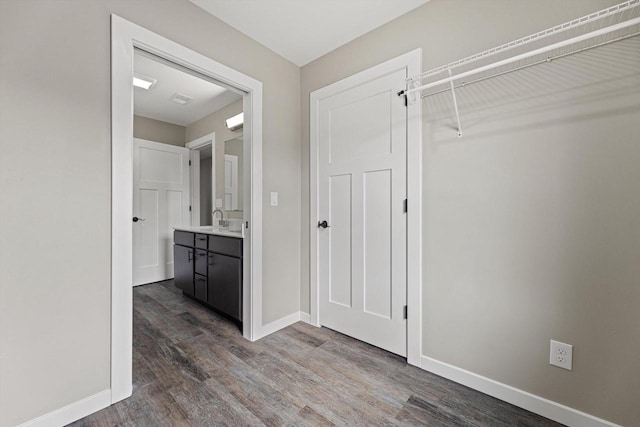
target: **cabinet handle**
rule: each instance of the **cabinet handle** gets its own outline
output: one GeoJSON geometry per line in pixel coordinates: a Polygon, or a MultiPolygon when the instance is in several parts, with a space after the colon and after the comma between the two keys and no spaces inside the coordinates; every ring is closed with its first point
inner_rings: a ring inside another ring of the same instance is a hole
{"type": "Polygon", "coordinates": [[[192,261],[193,259],[193,253],[192,251],[188,251],[188,261],[192,261]]]}

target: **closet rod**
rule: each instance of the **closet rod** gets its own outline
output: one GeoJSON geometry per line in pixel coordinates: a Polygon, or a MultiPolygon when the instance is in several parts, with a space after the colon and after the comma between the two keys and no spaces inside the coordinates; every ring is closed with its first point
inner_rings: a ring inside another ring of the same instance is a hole
{"type": "MultiPolygon", "coordinates": [[[[640,31],[623,36],[573,51],[546,58],[535,62],[488,76],[469,81],[463,82],[454,86],[454,89],[464,88],[465,86],[481,82],[485,80],[525,69],[538,65],[546,63],[569,56],[600,47],[613,43],[631,38],[640,35],[640,31]]],[[[441,90],[424,94],[420,97],[424,99],[431,96],[450,91],[450,88],[446,88],[441,90]]]]}
{"type": "Polygon", "coordinates": [[[640,24],[640,17],[639,17],[616,24],[562,41],[499,61],[443,79],[400,92],[398,95],[409,95],[413,93],[422,91],[433,87],[451,82],[472,75],[487,71],[506,65],[544,53],[603,35],[635,25],[640,24]]]}

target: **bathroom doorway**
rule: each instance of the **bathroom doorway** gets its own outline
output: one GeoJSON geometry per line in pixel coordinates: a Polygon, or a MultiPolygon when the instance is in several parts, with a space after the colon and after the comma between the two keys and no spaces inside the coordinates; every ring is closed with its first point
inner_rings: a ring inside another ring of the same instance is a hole
{"type": "Polygon", "coordinates": [[[133,105],[134,51],[139,49],[185,69],[234,88],[241,93],[244,116],[243,140],[245,169],[244,216],[249,226],[243,247],[243,323],[243,336],[250,340],[258,339],[262,333],[262,83],[207,57],[113,14],[111,29],[111,109],[112,137],[111,264],[111,382],[112,403],[125,399],[132,394],[132,272],[133,232],[132,227],[133,207],[133,167],[132,142],[134,122],[133,105]]]}

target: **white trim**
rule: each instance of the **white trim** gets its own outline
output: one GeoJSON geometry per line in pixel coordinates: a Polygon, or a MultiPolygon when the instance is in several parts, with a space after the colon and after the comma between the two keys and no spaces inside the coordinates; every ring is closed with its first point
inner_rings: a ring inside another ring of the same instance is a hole
{"type": "Polygon", "coordinates": [[[300,321],[306,323],[310,324],[310,314],[305,312],[300,311],[300,321]]]}
{"type": "MultiPolygon", "coordinates": [[[[190,149],[190,160],[191,164],[190,168],[191,190],[190,200],[191,208],[191,224],[195,226],[197,225],[201,225],[200,216],[200,152],[196,149],[190,149]]],[[[212,177],[213,175],[213,165],[212,167],[212,177]]]]}
{"type": "Polygon", "coordinates": [[[210,133],[194,140],[185,143],[185,147],[194,150],[202,149],[210,145],[214,145],[216,141],[215,136],[215,132],[210,133]]]}
{"type": "Polygon", "coordinates": [[[482,376],[455,366],[437,360],[426,356],[422,356],[420,367],[425,370],[488,395],[522,408],[568,426],[585,427],[619,427],[618,425],[561,404],[482,376]]]}
{"type": "MultiPolygon", "coordinates": [[[[422,184],[423,180],[422,169],[422,102],[415,102],[407,108],[407,224],[407,304],[408,308],[407,333],[407,362],[412,365],[419,366],[422,353],[422,282],[422,198],[422,184]]],[[[410,76],[415,70],[422,70],[422,49],[417,49],[407,54],[407,71],[410,76]]]]}
{"type": "Polygon", "coordinates": [[[178,64],[244,92],[243,101],[245,116],[244,135],[246,159],[245,177],[250,176],[245,187],[245,220],[249,221],[250,227],[245,234],[244,247],[243,314],[243,337],[254,341],[262,323],[262,83],[207,57],[115,15],[111,15],[111,79],[112,169],[111,312],[111,403],[130,397],[132,391],[132,229],[131,224],[133,183],[132,166],[133,111],[133,88],[132,84],[134,48],[138,48],[178,64]]]}
{"type": "Polygon", "coordinates": [[[263,121],[262,106],[263,100],[262,83],[241,74],[253,83],[251,96],[243,96],[244,129],[243,134],[244,178],[244,199],[243,203],[244,220],[250,224],[245,229],[245,238],[243,246],[243,309],[243,336],[252,341],[257,340],[260,336],[262,325],[262,181],[263,174],[262,157],[262,135],[263,121]],[[248,236],[251,244],[246,244],[248,236]],[[245,261],[251,259],[251,264],[245,261]]]}
{"type": "Polygon", "coordinates": [[[111,390],[107,389],[93,395],[60,408],[19,425],[19,427],[41,427],[64,426],[111,405],[111,390]]]}
{"type": "MultiPolygon", "coordinates": [[[[422,305],[421,301],[422,275],[421,259],[422,255],[422,108],[420,101],[407,106],[407,195],[408,201],[407,232],[407,300],[408,310],[407,333],[407,360],[409,364],[419,366],[422,346],[422,305]]],[[[315,326],[320,326],[319,320],[318,253],[317,223],[318,219],[318,127],[319,101],[330,94],[347,88],[366,79],[374,79],[385,73],[390,68],[407,67],[407,77],[420,73],[422,65],[422,49],[418,48],[409,52],[313,92],[310,96],[310,302],[310,316],[309,323],[315,326]]]]}
{"type": "Polygon", "coordinates": [[[293,324],[301,320],[301,312],[299,311],[288,315],[262,326],[260,338],[264,337],[293,324]]]}

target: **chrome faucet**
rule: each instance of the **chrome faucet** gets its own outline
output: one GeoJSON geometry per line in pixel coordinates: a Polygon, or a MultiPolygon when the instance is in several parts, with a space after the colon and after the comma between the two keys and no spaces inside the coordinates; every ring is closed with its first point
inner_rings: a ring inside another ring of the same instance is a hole
{"type": "Polygon", "coordinates": [[[212,211],[212,223],[215,222],[215,217],[216,213],[220,213],[220,219],[218,223],[218,225],[223,227],[228,226],[228,221],[225,221],[224,219],[224,215],[223,211],[219,209],[214,209],[216,210],[212,211]]]}

